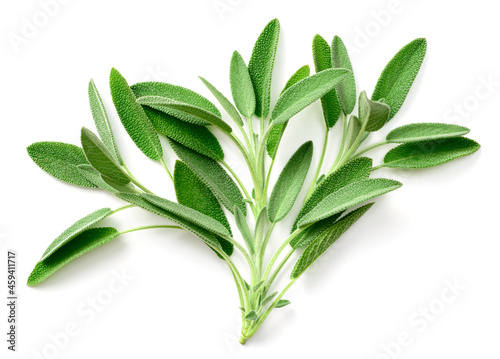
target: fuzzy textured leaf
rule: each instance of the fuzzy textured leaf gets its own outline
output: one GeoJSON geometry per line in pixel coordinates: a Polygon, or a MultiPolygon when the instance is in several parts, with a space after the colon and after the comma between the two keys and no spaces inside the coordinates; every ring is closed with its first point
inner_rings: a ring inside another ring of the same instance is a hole
{"type": "Polygon", "coordinates": [[[247,222],[246,217],[242,212],[239,207],[236,206],[234,210],[235,216],[235,221],[240,232],[249,250],[250,254],[253,254],[254,252],[253,237],[247,222]]]}
{"type": "Polygon", "coordinates": [[[285,299],[282,299],[278,301],[274,308],[281,308],[286,306],[290,304],[291,303],[290,301],[285,299]]]}
{"type": "Polygon", "coordinates": [[[252,81],[247,67],[243,59],[239,53],[235,51],[231,59],[230,70],[230,80],[232,96],[235,104],[240,113],[247,118],[251,118],[255,112],[256,100],[252,81]]]}
{"type": "Polygon", "coordinates": [[[176,215],[184,219],[216,234],[224,236],[231,236],[230,232],[222,223],[217,220],[194,209],[149,193],[142,193],[141,197],[152,204],[176,215]]]}
{"type": "Polygon", "coordinates": [[[104,145],[94,133],[86,128],[82,128],[81,135],[82,148],[90,164],[103,175],[112,179],[119,183],[126,184],[130,182],[129,178],[123,171],[117,162],[116,163],[111,154],[105,147],[104,145]]]}
{"type": "Polygon", "coordinates": [[[465,127],[452,124],[434,123],[415,123],[399,127],[393,130],[385,137],[388,142],[399,143],[406,143],[441,139],[446,138],[459,137],[467,134],[470,130],[465,127]]]}
{"type": "Polygon", "coordinates": [[[442,164],[463,156],[469,155],[479,150],[480,146],[476,141],[463,137],[457,137],[453,138],[448,138],[410,143],[406,143],[392,149],[385,155],[383,167],[413,169],[430,167],[442,164]]]}
{"type": "Polygon", "coordinates": [[[166,97],[156,96],[146,96],[137,98],[137,102],[141,105],[150,107],[180,119],[189,123],[202,126],[213,125],[228,133],[232,132],[232,128],[225,123],[220,116],[214,114],[200,107],[170,99],[166,97]]]}
{"type": "Polygon", "coordinates": [[[327,230],[333,226],[338,219],[345,212],[340,212],[332,216],[317,222],[310,226],[305,229],[290,242],[290,245],[295,249],[307,246],[327,230]]]}
{"type": "Polygon", "coordinates": [[[401,187],[401,183],[397,181],[383,178],[378,178],[374,179],[367,179],[358,181],[341,188],[328,196],[321,201],[298,222],[298,227],[303,227],[331,216],[363,202],[382,195],[401,187]]]}
{"type": "Polygon", "coordinates": [[[259,36],[254,46],[248,68],[255,91],[256,103],[255,113],[257,117],[266,118],[269,112],[271,92],[271,83],[275,57],[277,48],[280,30],[280,24],[277,18],[268,23],[259,36]]]}
{"type": "Polygon", "coordinates": [[[103,103],[96,86],[93,80],[90,80],[88,88],[89,101],[91,110],[96,127],[99,135],[102,141],[108,150],[113,156],[114,160],[123,166],[123,161],[116,145],[109,120],[103,103]]]}
{"type": "Polygon", "coordinates": [[[144,209],[157,215],[168,219],[174,222],[184,229],[190,232],[205,242],[209,247],[221,249],[221,245],[214,233],[183,218],[175,213],[155,205],[139,194],[120,193],[115,196],[121,199],[144,209]]]}
{"type": "Polygon", "coordinates": [[[338,84],[336,90],[339,102],[345,115],[350,114],[354,109],[356,102],[356,88],[355,79],[351,62],[346,48],[342,40],[337,36],[335,36],[332,42],[331,49],[332,52],[333,68],[342,68],[350,70],[351,72],[342,82],[338,84]]]}
{"type": "Polygon", "coordinates": [[[377,131],[383,127],[388,120],[390,115],[390,109],[388,105],[381,102],[369,100],[367,96],[365,91],[362,91],[360,95],[359,102],[359,119],[361,123],[366,123],[365,127],[365,131],[369,132],[373,132],[377,131]]]}
{"type": "Polygon", "coordinates": [[[301,146],[292,156],[283,169],[276,183],[270,196],[268,207],[268,216],[271,222],[276,223],[283,219],[292,208],[305,180],[311,163],[313,152],[313,145],[312,141],[308,141],[301,146]]]}
{"type": "Polygon", "coordinates": [[[378,101],[384,98],[386,103],[391,109],[389,120],[393,118],[395,114],[399,111],[417,75],[423,61],[426,52],[427,44],[426,39],[420,38],[411,42],[402,48],[387,64],[379,78],[372,96],[372,100],[378,101]]]}
{"type": "Polygon", "coordinates": [[[318,257],[322,254],[343,234],[358,220],[359,220],[374,203],[370,203],[351,212],[338,221],[330,228],[312,242],[305,250],[295,265],[291,275],[291,279],[298,278],[310,265],[316,261],[318,257]]]}
{"type": "Polygon", "coordinates": [[[160,160],[163,156],[163,152],[159,138],[152,125],[140,105],[136,103],[136,97],[125,79],[117,70],[113,68],[110,75],[110,86],[112,98],[117,112],[124,127],[131,138],[140,150],[148,157],[153,160],[160,160]]]}
{"type": "Polygon", "coordinates": [[[272,113],[272,120],[274,124],[279,124],[286,123],[289,119],[333,89],[351,71],[344,69],[327,69],[300,81],[283,92],[276,104],[272,113]]]}
{"type": "Polygon", "coordinates": [[[64,245],[68,243],[80,234],[92,226],[96,224],[113,213],[110,208],[102,208],[87,215],[74,223],[56,238],[49,246],[43,254],[40,261],[44,261],[56,252],[60,248],[64,245]]]}
{"type": "Polygon", "coordinates": [[[350,148],[354,143],[361,129],[361,127],[360,122],[357,116],[353,115],[351,115],[348,122],[348,125],[346,133],[345,146],[346,148],[350,148]]]}
{"type": "MultiPolygon", "coordinates": [[[[312,46],[314,65],[317,73],[324,70],[333,68],[332,52],[329,44],[324,38],[317,34],[314,36],[312,46]]],[[[341,108],[336,91],[336,86],[334,89],[322,96],[321,101],[324,117],[327,127],[330,128],[334,126],[338,119],[340,114],[341,108]]]]}
{"type": "MultiPolygon", "coordinates": [[[[213,218],[222,224],[231,234],[231,229],[227,218],[218,201],[211,191],[196,174],[196,173],[187,166],[184,162],[176,161],[174,171],[174,185],[178,203],[191,208],[213,218]]],[[[226,254],[230,256],[233,251],[233,245],[225,239],[219,236],[216,236],[222,248],[226,254]]]]}
{"type": "MultiPolygon", "coordinates": [[[[266,149],[268,154],[270,158],[275,158],[278,148],[280,142],[287,125],[286,123],[279,125],[275,125],[271,130],[266,143],[266,149]]],[[[290,78],[287,82],[281,93],[282,93],[289,88],[304,78],[309,77],[310,73],[310,68],[307,64],[295,72],[290,78]]]]}
{"type": "Polygon", "coordinates": [[[89,164],[83,164],[77,166],[78,171],[89,181],[99,188],[111,192],[116,193],[120,192],[115,189],[106,183],[103,178],[101,174],[89,164]]]}
{"type": "Polygon", "coordinates": [[[98,228],[89,229],[81,233],[59,249],[49,257],[46,260],[38,262],[28,278],[27,286],[35,286],[42,282],[52,275],[58,270],[70,262],[82,255],[112,240],[119,236],[119,232],[114,228],[108,227],[98,228]]]}
{"type": "Polygon", "coordinates": [[[92,188],[96,187],[93,183],[88,180],[78,171],[77,166],[84,164],[89,164],[82,149],[74,145],[58,142],[37,142],[30,145],[27,149],[29,155],[34,162],[43,170],[49,174],[62,181],[78,186],[92,188]]]}
{"type": "Polygon", "coordinates": [[[156,130],[167,137],[201,154],[211,158],[217,161],[222,161],[224,158],[224,152],[218,140],[207,127],[192,124],[152,108],[144,107],[144,111],[156,130]]]}
{"type": "Polygon", "coordinates": [[[207,157],[195,152],[184,146],[172,140],[168,141],[175,152],[199,177],[210,189],[212,192],[226,208],[232,212],[234,211],[234,206],[238,206],[246,215],[246,207],[241,193],[237,185],[222,167],[215,161],[207,157]]]}
{"type": "Polygon", "coordinates": [[[306,200],[297,217],[292,228],[292,233],[297,227],[297,223],[309,212],[324,199],[341,188],[358,181],[366,179],[370,176],[372,165],[372,159],[365,157],[360,157],[350,161],[326,177],[316,188],[307,200],[306,200]]]}
{"type": "Polygon", "coordinates": [[[214,96],[227,113],[233,120],[237,125],[241,126],[245,125],[239,113],[232,103],[216,88],[212,84],[202,77],[199,77],[201,80],[214,96]]]}

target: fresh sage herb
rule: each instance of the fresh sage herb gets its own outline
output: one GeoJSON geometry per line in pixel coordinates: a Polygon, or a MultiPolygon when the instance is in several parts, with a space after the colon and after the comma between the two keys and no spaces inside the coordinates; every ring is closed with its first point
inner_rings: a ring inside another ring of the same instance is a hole
{"type": "Polygon", "coordinates": [[[379,168],[419,169],[439,165],[476,152],[481,145],[466,137],[470,129],[458,125],[426,122],[403,125],[390,131],[383,141],[366,146],[363,142],[374,132],[380,131],[400,110],[421,67],[426,50],[426,39],[416,39],[401,49],[389,62],[383,71],[370,98],[365,90],[357,93],[352,63],[343,41],[336,35],[331,42],[318,35],[314,36],[311,61],[316,73],[311,75],[309,65],[302,66],[290,77],[276,101],[271,101],[271,86],[280,30],[279,20],[275,19],[268,23],[257,39],[248,63],[236,50],[229,62],[229,85],[232,101],[204,78],[199,77],[221,108],[193,90],[167,83],[145,82],[130,85],[115,68],[110,71],[110,91],[116,112],[127,133],[143,154],[164,168],[175,191],[176,201],[159,196],[144,186],[128,168],[115,140],[107,110],[93,81],[88,84],[89,103],[96,132],[84,127],[81,131],[81,147],[61,142],[36,142],[28,147],[28,154],[41,169],[61,181],[81,187],[102,190],[126,202],[118,209],[102,208],[76,221],[48,246],[28,278],[28,286],[34,286],[48,279],[58,270],[80,256],[126,233],[156,228],[188,231],[208,246],[228,267],[236,285],[242,317],[241,341],[242,345],[255,334],[273,310],[291,304],[283,296],[311,265],[373,206],[372,199],[398,189],[403,184],[392,179],[372,177],[379,168]],[[295,123],[292,118],[312,103],[323,109],[321,118],[307,120],[325,123],[323,142],[308,141],[301,145],[295,143],[287,144],[296,150],[280,171],[276,182],[271,180],[280,144],[287,141],[284,130],[295,123]],[[120,229],[100,226],[103,220],[133,206],[150,212],[165,220],[164,224],[120,229]],[[223,139],[234,144],[247,167],[245,172],[230,166],[224,159],[223,139]],[[373,160],[365,154],[379,146],[392,146],[380,163],[373,166],[373,160]],[[341,140],[335,153],[326,152],[331,131],[339,131],[341,140]],[[273,236],[274,227],[292,223],[289,237],[273,236]],[[287,263],[292,260],[296,261],[290,273],[283,276],[287,263]],[[289,278],[290,282],[282,289],[275,280],[289,278]],[[280,247],[273,253],[267,253],[270,242],[280,247]],[[172,169],[165,162],[166,152],[171,154],[172,169]],[[163,151],[162,142],[168,144],[173,151],[163,151]],[[319,160],[313,162],[313,147],[317,151],[319,160]],[[233,261],[233,254],[244,260],[233,261]],[[232,123],[225,123],[226,114],[232,123]],[[246,172],[251,176],[241,179],[246,172]]]}

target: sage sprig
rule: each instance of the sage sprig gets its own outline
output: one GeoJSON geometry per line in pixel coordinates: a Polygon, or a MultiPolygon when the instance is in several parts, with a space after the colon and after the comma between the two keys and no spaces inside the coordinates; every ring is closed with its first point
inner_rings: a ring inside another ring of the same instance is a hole
{"type": "Polygon", "coordinates": [[[235,50],[229,63],[229,98],[204,78],[199,77],[221,108],[195,91],[176,85],[157,82],[144,82],[130,85],[115,68],[110,71],[110,90],[115,109],[125,129],[140,151],[165,169],[176,195],[176,200],[163,198],[144,186],[128,168],[115,141],[107,110],[93,81],[88,86],[90,108],[97,132],[85,127],[81,129],[81,147],[61,142],[38,142],[28,146],[28,154],[40,168],[57,179],[77,186],[102,190],[124,201],[119,209],[101,208],[83,217],[61,233],[46,249],[28,279],[28,286],[37,285],[80,256],[129,232],[158,228],[188,231],[205,243],[227,265],[235,282],[242,316],[241,344],[255,334],[273,310],[291,304],[283,296],[319,257],[372,208],[374,199],[399,188],[402,183],[388,178],[374,178],[373,173],[380,168],[420,169],[439,165],[476,152],[481,146],[465,136],[470,130],[459,125],[426,122],[402,125],[387,133],[385,140],[368,146],[363,145],[371,133],[381,130],[400,110],[421,67],[426,51],[426,39],[417,39],[402,48],[385,67],[370,98],[366,91],[357,92],[352,63],[343,41],[336,35],[330,43],[318,34],[312,40],[312,64],[316,73],[311,74],[309,65],[302,66],[289,78],[273,107],[271,99],[271,83],[280,30],[279,20],[273,19],[258,37],[248,62],[235,50]],[[318,144],[313,141],[293,145],[295,151],[281,170],[276,183],[270,183],[279,146],[286,141],[286,128],[299,121],[290,119],[314,103],[322,108],[322,118],[312,119],[324,123],[324,140],[318,144]],[[121,229],[100,226],[101,221],[131,207],[141,208],[164,219],[164,224],[121,229]],[[219,137],[224,137],[235,144],[251,175],[252,186],[247,189],[236,170],[227,165],[219,137]],[[288,238],[275,238],[273,231],[288,216],[294,217],[288,238]],[[373,165],[373,160],[365,154],[378,146],[392,146],[379,164],[373,165]],[[336,154],[326,153],[330,131],[340,131],[341,140],[336,154]],[[162,136],[173,150],[172,169],[165,163],[162,136]],[[279,240],[279,247],[266,262],[268,244],[279,240]],[[244,259],[246,269],[232,261],[233,252],[244,259]],[[290,278],[283,289],[276,282],[276,278],[290,278]],[[288,275],[282,275],[291,260],[296,261],[288,275]],[[320,153],[318,164],[313,162],[313,151],[320,153]],[[232,120],[227,124],[221,109],[232,120]],[[261,126],[255,131],[254,122],[261,126]]]}

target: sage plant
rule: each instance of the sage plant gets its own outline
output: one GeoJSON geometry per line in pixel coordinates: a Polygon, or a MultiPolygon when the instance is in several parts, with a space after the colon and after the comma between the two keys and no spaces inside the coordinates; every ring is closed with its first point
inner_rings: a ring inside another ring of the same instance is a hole
{"type": "Polygon", "coordinates": [[[330,43],[318,35],[314,36],[312,49],[315,73],[311,75],[309,66],[300,67],[288,80],[275,104],[271,106],[271,82],[280,29],[277,19],[268,23],[256,41],[248,66],[238,52],[234,52],[230,62],[229,75],[232,101],[205,78],[200,78],[218,103],[219,107],[198,93],[180,86],[158,82],[142,82],[130,86],[116,69],[111,69],[110,82],[111,97],[122,125],[145,156],[163,166],[174,187],[177,201],[160,197],[144,186],[128,168],[115,142],[107,113],[93,80],[89,85],[89,100],[97,134],[86,128],[81,129],[81,147],[61,142],[37,142],[28,147],[28,153],[40,168],[60,180],[77,186],[103,190],[123,200],[126,204],[119,209],[101,208],[75,222],[49,245],[29,277],[28,286],[37,285],[76,258],[126,233],[152,228],[181,229],[191,232],[215,252],[214,260],[226,261],[236,286],[242,318],[241,344],[253,336],[273,310],[291,304],[284,296],[289,289],[314,262],[323,253],[373,206],[372,199],[399,188],[401,183],[391,179],[372,177],[379,168],[419,169],[438,165],[477,151],[480,145],[465,136],[470,130],[459,125],[436,123],[417,123],[404,125],[389,132],[384,141],[368,146],[363,143],[372,133],[380,130],[397,115],[421,66],[426,50],[426,39],[416,39],[405,46],[388,62],[370,96],[364,90],[357,94],[354,74],[346,47],[338,36],[330,43]],[[314,141],[308,141],[297,147],[273,184],[270,180],[279,146],[286,138],[286,128],[294,116],[318,100],[322,103],[324,128],[324,140],[319,144],[320,162],[312,164],[314,141]],[[139,207],[165,219],[165,224],[125,229],[97,226],[103,219],[132,207],[139,207]],[[252,188],[246,188],[234,169],[226,163],[223,149],[217,139],[222,135],[235,143],[251,174],[252,188]],[[295,217],[288,238],[275,238],[272,230],[291,212],[295,217]],[[325,155],[330,133],[334,128],[342,133],[336,156],[330,162],[325,155]],[[392,145],[381,163],[374,166],[366,153],[375,147],[392,145]],[[291,259],[295,261],[288,285],[279,289],[275,282],[291,259]],[[177,157],[168,161],[172,168],[166,164],[160,139],[163,135],[177,157]],[[281,244],[267,262],[266,250],[271,241],[281,244]],[[237,268],[231,255],[241,256],[249,268],[237,268]],[[313,180],[305,183],[309,171],[313,180]],[[290,210],[296,205],[298,214],[290,210]]]}

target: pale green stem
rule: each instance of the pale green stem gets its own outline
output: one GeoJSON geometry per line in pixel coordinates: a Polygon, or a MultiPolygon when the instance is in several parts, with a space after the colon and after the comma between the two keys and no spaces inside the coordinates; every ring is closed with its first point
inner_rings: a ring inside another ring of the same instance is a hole
{"type": "Polygon", "coordinates": [[[237,182],[244,194],[246,198],[246,199],[250,201],[250,205],[254,214],[254,216],[258,214],[255,213],[255,207],[252,201],[252,199],[248,192],[246,188],[239,177],[229,165],[224,160],[220,162],[230,173],[237,182]]]}
{"type": "Polygon", "coordinates": [[[320,174],[322,165],[323,163],[326,152],[327,144],[328,146],[329,133],[329,129],[330,128],[326,127],[325,133],[322,150],[319,162],[314,176],[306,196],[306,199],[311,195],[316,185],[317,180],[320,174]]]}
{"type": "Polygon", "coordinates": [[[245,258],[248,264],[251,271],[252,279],[254,280],[257,276],[255,264],[252,259],[248,252],[240,243],[236,241],[232,238],[228,236],[220,236],[225,239],[229,242],[240,251],[245,258]]]}
{"type": "Polygon", "coordinates": [[[265,282],[265,286],[270,287],[271,285],[274,281],[276,277],[292,255],[295,251],[295,248],[291,248],[290,250],[280,263],[267,282],[266,284],[265,282]]]}
{"type": "Polygon", "coordinates": [[[371,170],[372,172],[381,168],[385,167],[385,164],[384,163],[377,166],[373,167],[372,168],[371,170]]]}
{"type": "Polygon", "coordinates": [[[328,174],[331,173],[333,168],[335,168],[342,157],[345,147],[345,142],[347,134],[347,126],[348,128],[347,120],[347,116],[342,113],[341,115],[343,128],[342,129],[342,134],[339,148],[338,153],[335,160],[334,161],[328,174]]]}
{"type": "Polygon", "coordinates": [[[160,158],[160,162],[168,175],[172,182],[174,182],[174,179],[163,158],[160,158]]]}
{"type": "Polygon", "coordinates": [[[133,183],[142,190],[147,193],[153,194],[151,193],[153,193],[144,186],[136,179],[132,173],[128,168],[124,162],[123,167],[127,173],[129,178],[131,181],[133,183]]]}
{"type": "Polygon", "coordinates": [[[119,232],[120,235],[132,232],[137,231],[148,229],[171,228],[169,229],[183,229],[183,228],[173,225],[151,225],[147,226],[142,226],[129,229],[122,231],[119,232]]]}
{"type": "Polygon", "coordinates": [[[371,145],[360,151],[351,156],[351,159],[356,158],[369,151],[380,146],[386,145],[391,143],[387,141],[382,141],[371,145]]]}
{"type": "Polygon", "coordinates": [[[290,236],[288,238],[279,248],[275,253],[269,263],[263,275],[263,280],[267,280],[268,277],[274,265],[274,264],[286,246],[289,245],[292,240],[305,229],[308,227],[302,227],[304,228],[300,228],[297,230],[290,236]]]}
{"type": "Polygon", "coordinates": [[[126,205],[118,208],[116,210],[112,211],[110,215],[112,215],[123,210],[134,207],[136,206],[133,204],[128,204],[130,205],[126,205]]]}

